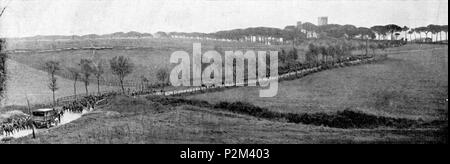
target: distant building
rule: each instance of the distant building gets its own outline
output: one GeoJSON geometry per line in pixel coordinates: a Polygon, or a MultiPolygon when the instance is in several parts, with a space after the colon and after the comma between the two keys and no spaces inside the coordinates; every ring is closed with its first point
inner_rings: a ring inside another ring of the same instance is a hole
{"type": "Polygon", "coordinates": [[[318,17],[318,26],[327,25],[328,23],[328,17],[318,17]]]}
{"type": "Polygon", "coordinates": [[[303,22],[299,21],[298,20],[296,28],[299,30],[303,29],[302,28],[302,23],[303,22]]]}

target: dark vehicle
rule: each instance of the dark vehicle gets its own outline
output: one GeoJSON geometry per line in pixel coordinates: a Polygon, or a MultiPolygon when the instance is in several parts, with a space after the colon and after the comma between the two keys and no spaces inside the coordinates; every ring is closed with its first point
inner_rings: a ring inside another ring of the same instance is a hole
{"type": "Polygon", "coordinates": [[[59,110],[48,108],[44,108],[46,109],[39,109],[32,112],[32,118],[34,125],[38,128],[49,128],[53,126],[56,126],[60,121],[60,114],[59,110]]]}

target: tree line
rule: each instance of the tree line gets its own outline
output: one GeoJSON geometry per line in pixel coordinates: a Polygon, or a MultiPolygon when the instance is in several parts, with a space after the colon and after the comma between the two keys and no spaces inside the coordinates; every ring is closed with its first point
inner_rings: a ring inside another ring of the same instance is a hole
{"type": "Polygon", "coordinates": [[[358,57],[358,56],[367,58],[375,56],[377,50],[385,51],[388,48],[401,46],[405,44],[405,42],[399,41],[391,41],[353,42],[343,39],[341,40],[328,41],[324,43],[309,43],[306,50],[304,54],[305,60],[306,61],[302,62],[298,61],[298,50],[295,48],[287,49],[283,49],[279,51],[279,74],[283,74],[293,69],[295,70],[301,67],[313,67],[321,65],[326,67],[332,65],[336,63],[340,63],[354,57],[358,57]]]}
{"type": "MultiPolygon", "coordinates": [[[[283,29],[264,27],[257,27],[242,29],[237,29],[214,32],[215,33],[200,33],[196,32],[192,33],[176,32],[165,33],[163,32],[157,32],[162,36],[166,37],[181,36],[191,38],[210,38],[231,40],[240,41],[247,41],[265,43],[272,41],[279,42],[295,42],[304,40],[310,38],[325,38],[330,37],[335,38],[358,39],[387,40],[397,40],[404,33],[403,40],[412,40],[412,35],[421,37],[423,33],[427,39],[429,34],[435,34],[435,41],[439,40],[442,41],[442,33],[447,34],[445,39],[447,41],[448,25],[436,25],[432,24],[422,27],[412,28],[405,26],[401,26],[394,24],[382,25],[378,25],[371,27],[358,27],[348,24],[344,25],[334,24],[330,24],[318,26],[310,22],[306,22],[295,26],[287,26],[283,29]],[[387,39],[389,35],[391,39],[387,39]],[[280,40],[281,37],[283,41],[280,40]]],[[[414,38],[416,41],[418,38],[414,38]]]]}
{"type": "MultiPolygon", "coordinates": [[[[80,59],[76,67],[63,67],[59,61],[50,60],[46,61],[43,65],[43,69],[48,73],[49,77],[48,83],[48,87],[52,93],[53,97],[53,104],[56,104],[55,93],[59,88],[57,82],[57,73],[65,69],[69,71],[72,77],[73,83],[73,90],[75,97],[77,94],[77,82],[79,81],[84,83],[84,86],[86,95],[89,95],[88,87],[92,76],[96,77],[97,87],[97,91],[100,95],[100,80],[102,76],[107,68],[103,60],[80,59]]],[[[124,80],[128,75],[132,73],[134,69],[134,65],[130,58],[122,56],[116,56],[109,60],[109,68],[112,72],[112,74],[116,76],[123,94],[125,94],[124,80]]],[[[166,81],[168,74],[165,69],[160,69],[157,74],[156,77],[162,81],[166,81]]],[[[142,75],[142,83],[147,82],[148,84],[148,79],[142,75]]]]}

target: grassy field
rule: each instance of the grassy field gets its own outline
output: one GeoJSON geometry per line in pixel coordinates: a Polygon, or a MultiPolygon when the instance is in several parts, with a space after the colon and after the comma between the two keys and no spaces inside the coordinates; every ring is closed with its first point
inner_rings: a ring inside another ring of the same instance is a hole
{"type": "MultiPolygon", "coordinates": [[[[109,68],[108,60],[116,56],[126,56],[130,58],[134,64],[135,68],[132,74],[126,77],[126,81],[133,82],[140,87],[141,81],[140,77],[144,76],[148,78],[150,84],[158,82],[155,76],[156,72],[159,68],[168,68],[172,67],[169,62],[170,54],[176,51],[182,50],[192,54],[192,43],[202,43],[202,52],[217,49],[218,44],[221,50],[235,50],[233,48],[245,50],[250,49],[277,49],[283,46],[275,46],[261,45],[253,43],[245,43],[180,39],[148,38],[150,39],[116,39],[112,40],[104,39],[95,40],[55,41],[38,41],[9,40],[7,43],[7,50],[18,49],[26,49],[30,52],[8,53],[9,59],[7,64],[9,73],[7,84],[7,88],[1,103],[2,106],[15,105],[26,105],[26,94],[31,103],[46,103],[51,101],[51,93],[47,86],[48,76],[46,72],[42,71],[43,63],[49,60],[54,60],[59,61],[64,68],[59,74],[57,84],[59,88],[56,93],[56,98],[65,96],[69,96],[73,94],[73,82],[66,68],[71,67],[78,67],[79,60],[84,58],[91,59],[102,59],[105,63],[105,73],[102,77],[102,81],[111,82],[117,82],[117,77],[112,74],[109,68]],[[47,52],[37,52],[40,50],[56,48],[85,47],[98,46],[114,47],[114,49],[94,50],[71,50],[47,52]]],[[[103,83],[100,90],[115,90],[119,89],[117,85],[108,86],[111,83],[103,83]]],[[[84,84],[81,82],[77,82],[77,93],[81,94],[85,93],[84,84]]],[[[88,88],[90,92],[97,91],[97,84],[94,78],[88,88]]],[[[166,89],[175,89],[172,87],[166,87],[166,89]]]]}
{"type": "Polygon", "coordinates": [[[253,88],[249,87],[232,89],[220,92],[214,92],[189,96],[186,98],[204,100],[214,103],[222,101],[230,101],[228,102],[241,101],[248,102],[274,111],[295,113],[334,112],[346,109],[357,110],[372,114],[386,116],[428,120],[441,119],[447,119],[448,107],[448,56],[447,46],[434,50],[414,51],[416,50],[433,47],[406,46],[398,49],[403,50],[411,50],[411,53],[405,53],[391,54],[387,60],[378,63],[334,69],[321,72],[310,75],[298,80],[288,81],[284,81],[280,83],[278,93],[275,97],[269,98],[260,98],[258,93],[260,88],[253,88]]]}
{"type": "MultiPolygon", "coordinates": [[[[202,43],[202,53],[211,50],[217,50],[221,53],[227,50],[235,51],[240,50],[244,52],[248,50],[262,50],[266,51],[270,50],[274,50],[278,51],[282,49],[288,50],[292,49],[291,45],[264,45],[256,43],[242,42],[229,42],[221,41],[201,40],[158,38],[149,38],[145,39],[108,39],[86,40],[50,41],[30,41],[12,40],[7,43],[7,50],[20,49],[28,50],[28,52],[17,52],[8,54],[10,58],[18,62],[32,67],[38,69],[42,69],[42,64],[49,60],[54,60],[59,61],[66,67],[78,67],[77,65],[81,59],[103,60],[106,65],[105,73],[102,80],[109,82],[117,82],[117,78],[110,72],[108,60],[116,56],[128,56],[135,65],[135,70],[125,80],[136,82],[140,82],[140,76],[146,76],[152,84],[159,81],[155,78],[156,73],[159,68],[166,68],[169,70],[175,65],[169,63],[170,55],[176,51],[185,51],[192,55],[192,49],[193,43],[202,43]],[[42,50],[79,47],[92,47],[90,46],[105,47],[113,47],[113,49],[93,50],[72,50],[45,52],[38,52],[42,50]]],[[[330,42],[326,40],[312,40],[299,45],[297,48],[299,55],[298,61],[304,61],[306,49],[309,43],[324,44],[330,42]]],[[[65,78],[70,78],[67,70],[63,70],[60,74],[66,74],[65,78]]],[[[351,41],[354,45],[359,44],[358,41],[351,41]]]]}
{"type": "Polygon", "coordinates": [[[238,114],[184,105],[172,107],[163,105],[143,99],[136,99],[124,97],[117,97],[110,100],[108,104],[99,108],[100,110],[90,113],[75,121],[62,126],[38,133],[37,138],[33,140],[30,136],[5,142],[8,143],[106,143],[239,143],[243,144],[260,143],[429,143],[444,142],[442,132],[435,129],[416,130],[402,129],[397,130],[393,129],[366,129],[356,130],[340,129],[272,121],[238,114]]]}
{"type": "MultiPolygon", "coordinates": [[[[271,46],[252,43],[231,42],[217,41],[190,40],[186,39],[137,39],[121,40],[91,40],[98,46],[116,47],[113,49],[95,50],[73,50],[49,52],[27,52],[13,53],[9,54],[10,58],[19,62],[37,69],[42,69],[42,64],[49,60],[54,60],[59,61],[66,67],[77,67],[77,65],[82,58],[97,60],[103,60],[106,65],[105,73],[103,77],[105,81],[117,81],[117,79],[111,72],[109,68],[109,60],[115,56],[128,56],[135,65],[135,69],[132,74],[128,76],[126,80],[140,82],[140,77],[143,76],[147,77],[151,83],[157,82],[156,75],[156,71],[160,68],[167,68],[169,71],[174,65],[169,64],[170,55],[176,51],[185,51],[192,55],[192,49],[193,43],[202,43],[202,54],[219,46],[221,50],[265,50],[278,49],[284,46],[271,46]]],[[[71,47],[89,47],[89,41],[67,41],[65,42],[51,42],[47,44],[55,44],[62,48],[71,47]]],[[[10,43],[14,45],[9,48],[27,48],[33,50],[44,47],[48,48],[45,44],[37,47],[28,42],[10,43]]],[[[62,74],[68,74],[67,70],[63,70],[62,74]]]]}
{"type": "MultiPolygon", "coordinates": [[[[42,103],[47,103],[52,102],[52,93],[48,87],[49,78],[48,73],[40,70],[35,69],[26,65],[19,63],[13,60],[7,60],[8,73],[8,77],[6,83],[6,89],[4,93],[2,101],[0,106],[19,105],[27,105],[26,98],[27,96],[31,104],[42,103]]],[[[73,86],[74,84],[72,80],[66,79],[61,77],[57,77],[58,81],[57,82],[58,89],[55,93],[56,98],[73,95],[73,86]]],[[[83,82],[77,82],[76,89],[77,87],[77,94],[85,94],[85,89],[83,82]]],[[[88,92],[97,92],[97,84],[90,84],[88,87],[88,92]]],[[[116,90],[120,88],[114,87],[104,86],[100,86],[101,91],[108,90],[116,90]]]]}
{"type": "MultiPolygon", "coordinates": [[[[192,54],[192,43],[202,43],[202,52],[209,50],[213,50],[217,45],[221,45],[221,50],[227,50],[236,47],[255,49],[262,48],[260,47],[271,49],[278,48],[275,46],[269,46],[250,43],[242,43],[218,41],[209,41],[182,39],[177,39],[152,38],[148,39],[125,39],[103,40],[54,41],[7,41],[7,49],[27,49],[31,52],[13,53],[8,54],[9,58],[7,65],[9,71],[8,75],[6,90],[0,106],[17,105],[26,105],[26,94],[32,104],[39,103],[46,103],[51,102],[51,93],[47,86],[48,80],[48,74],[42,70],[43,63],[49,60],[53,60],[60,61],[64,68],[59,74],[57,84],[59,89],[56,92],[56,98],[73,95],[73,82],[68,75],[66,68],[71,67],[78,67],[77,64],[82,58],[93,59],[100,59],[106,62],[105,73],[101,79],[108,82],[117,82],[117,77],[113,75],[108,67],[108,60],[116,56],[126,56],[130,58],[135,66],[134,72],[125,79],[140,84],[142,75],[148,78],[151,84],[157,82],[155,75],[158,68],[170,68],[169,58],[171,53],[182,50],[192,54]],[[96,50],[76,50],[45,52],[37,52],[37,50],[56,48],[83,47],[93,46],[102,46],[115,47],[114,49],[96,50]],[[131,47],[131,49],[125,48],[126,47],[131,47]]],[[[103,83],[100,90],[118,90],[118,86],[109,86],[108,83],[103,83]]],[[[81,82],[77,82],[77,94],[85,94],[84,84],[81,82]]],[[[97,82],[93,79],[88,87],[90,92],[97,91],[97,82]]],[[[165,87],[168,89],[175,89],[172,87],[165,87]]]]}
{"type": "Polygon", "coordinates": [[[240,42],[216,41],[212,40],[190,39],[164,38],[144,38],[112,39],[103,39],[85,39],[63,40],[45,40],[23,39],[6,39],[7,44],[6,45],[5,50],[38,50],[59,49],[81,47],[143,47],[168,47],[170,48],[191,47],[193,42],[200,43],[206,46],[212,46],[217,45],[237,47],[238,46],[246,46],[244,47],[259,45],[258,43],[240,42]]]}

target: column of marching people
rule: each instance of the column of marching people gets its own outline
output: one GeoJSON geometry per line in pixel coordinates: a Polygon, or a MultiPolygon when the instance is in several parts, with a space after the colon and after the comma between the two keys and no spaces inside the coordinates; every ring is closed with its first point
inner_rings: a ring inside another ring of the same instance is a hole
{"type": "MultiPolygon", "coordinates": [[[[103,99],[107,96],[112,94],[110,93],[106,93],[108,94],[104,94],[96,96],[90,95],[64,104],[61,109],[63,109],[56,112],[57,123],[61,123],[61,118],[63,117],[65,112],[80,113],[87,109],[88,110],[93,110],[95,107],[95,103],[99,100],[103,99]]],[[[9,137],[7,136],[12,136],[16,133],[23,130],[30,130],[34,127],[35,127],[31,116],[26,114],[19,117],[17,117],[9,118],[2,122],[0,122],[0,136],[9,137]]]]}

